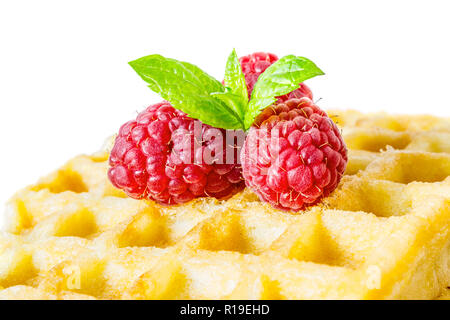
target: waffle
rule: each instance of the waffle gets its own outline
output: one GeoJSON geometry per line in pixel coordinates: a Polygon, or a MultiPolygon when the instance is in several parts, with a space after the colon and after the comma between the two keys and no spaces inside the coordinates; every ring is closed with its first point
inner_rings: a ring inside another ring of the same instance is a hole
{"type": "Polygon", "coordinates": [[[112,186],[107,179],[108,146],[92,156],[79,156],[37,183],[17,193],[6,206],[6,230],[0,234],[0,299],[423,299],[448,298],[450,282],[450,120],[427,116],[396,116],[384,114],[364,114],[354,111],[329,111],[331,115],[341,128],[349,150],[348,168],[337,190],[320,204],[296,214],[279,211],[262,202],[248,189],[224,201],[209,198],[197,199],[181,206],[163,207],[149,201],[133,200],[112,186]]]}

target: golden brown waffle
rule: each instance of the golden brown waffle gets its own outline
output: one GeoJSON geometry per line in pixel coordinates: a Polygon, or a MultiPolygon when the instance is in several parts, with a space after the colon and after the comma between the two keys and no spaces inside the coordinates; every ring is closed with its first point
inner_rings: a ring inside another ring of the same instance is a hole
{"type": "Polygon", "coordinates": [[[245,190],[226,201],[199,199],[178,207],[162,207],[151,202],[132,200],[111,186],[106,177],[108,152],[104,150],[91,156],[80,156],[70,161],[61,169],[15,195],[6,207],[6,230],[0,237],[0,299],[196,299],[430,299],[448,296],[447,288],[450,284],[450,121],[429,116],[392,116],[384,114],[367,115],[352,111],[330,113],[341,127],[350,152],[348,169],[338,189],[320,205],[312,207],[297,215],[279,211],[259,201],[251,191],[245,190]]]}

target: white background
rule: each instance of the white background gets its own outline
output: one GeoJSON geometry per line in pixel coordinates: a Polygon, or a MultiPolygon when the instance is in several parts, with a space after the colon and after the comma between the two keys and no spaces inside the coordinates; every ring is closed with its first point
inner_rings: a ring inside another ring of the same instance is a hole
{"type": "Polygon", "coordinates": [[[226,58],[234,46],[240,56],[256,51],[271,51],[279,55],[294,54],[311,58],[325,71],[326,75],[307,82],[324,108],[352,108],[364,111],[384,110],[396,113],[429,113],[450,116],[449,76],[450,72],[449,7],[445,1],[231,1],[42,1],[0,1],[0,127],[1,145],[0,168],[0,203],[5,202],[16,190],[29,184],[79,153],[91,153],[124,122],[132,118],[146,106],[158,100],[128,65],[128,61],[148,54],[157,53],[195,63],[214,76],[221,79],[226,58]]]}

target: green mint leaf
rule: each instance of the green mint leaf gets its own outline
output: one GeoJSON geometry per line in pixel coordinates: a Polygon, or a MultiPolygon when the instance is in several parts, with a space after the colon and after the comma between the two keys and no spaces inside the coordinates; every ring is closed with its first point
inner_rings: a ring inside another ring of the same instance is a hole
{"type": "Polygon", "coordinates": [[[186,113],[191,117],[199,120],[206,124],[216,127],[227,129],[243,129],[243,120],[232,108],[219,99],[212,96],[211,93],[222,92],[226,92],[225,87],[218,81],[197,67],[189,63],[167,58],[160,55],[150,55],[145,57],[129,62],[130,66],[138,73],[141,78],[149,84],[149,88],[160,95],[164,99],[168,101],[176,108],[186,113]]]}
{"type": "Polygon", "coordinates": [[[233,94],[241,97],[242,102],[239,106],[238,104],[239,110],[236,111],[243,117],[245,113],[248,102],[248,93],[244,73],[242,72],[242,68],[235,50],[234,48],[228,58],[225,71],[224,84],[230,89],[233,94]]]}
{"type": "Polygon", "coordinates": [[[242,120],[243,122],[245,115],[245,111],[247,104],[248,96],[246,100],[241,96],[238,95],[231,92],[214,92],[216,93],[211,93],[212,96],[217,99],[223,102],[237,113],[242,120]]]}
{"type": "Polygon", "coordinates": [[[304,81],[313,77],[324,74],[312,61],[306,58],[289,55],[282,58],[267,68],[259,77],[254,87],[250,101],[247,108],[244,123],[247,130],[252,124],[255,118],[262,110],[276,101],[275,97],[289,93],[298,88],[299,84],[304,81]]]}

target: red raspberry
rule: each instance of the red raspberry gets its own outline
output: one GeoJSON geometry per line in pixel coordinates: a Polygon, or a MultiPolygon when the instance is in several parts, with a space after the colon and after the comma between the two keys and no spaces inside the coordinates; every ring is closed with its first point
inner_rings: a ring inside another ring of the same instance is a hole
{"type": "Polygon", "coordinates": [[[146,198],[151,199],[163,204],[180,204],[198,197],[211,196],[218,198],[228,197],[244,187],[239,160],[239,149],[236,144],[228,146],[226,139],[227,131],[209,126],[189,117],[184,113],[172,107],[169,103],[164,101],[149,107],[137,116],[136,120],[125,123],[120,129],[110,156],[110,168],[108,172],[109,179],[115,187],[122,189],[131,197],[138,199],[146,198]]]}
{"type": "MultiPolygon", "coordinates": [[[[243,73],[244,73],[248,91],[249,97],[250,98],[252,92],[255,84],[259,76],[272,64],[278,60],[278,58],[275,54],[269,53],[259,52],[258,52],[242,57],[239,60],[241,64],[243,73]]],[[[304,83],[299,84],[299,88],[283,96],[277,97],[278,102],[283,102],[289,99],[294,98],[298,98],[307,97],[313,100],[313,96],[311,91],[304,83]]]]}
{"type": "Polygon", "coordinates": [[[347,150],[339,130],[334,122],[317,106],[308,97],[299,99],[290,99],[283,103],[277,103],[265,109],[256,120],[249,132],[241,154],[243,173],[247,186],[253,189],[261,199],[280,209],[297,211],[308,205],[316,203],[323,197],[328,196],[337,186],[345,170],[347,162],[347,150]]]}

